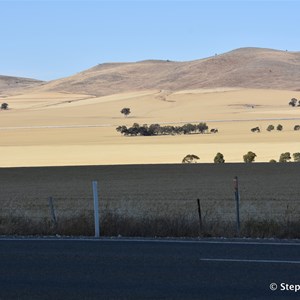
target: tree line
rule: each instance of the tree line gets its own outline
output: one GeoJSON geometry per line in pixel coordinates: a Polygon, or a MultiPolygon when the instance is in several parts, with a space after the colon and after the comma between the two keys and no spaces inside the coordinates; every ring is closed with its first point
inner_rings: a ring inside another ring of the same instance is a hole
{"type": "MultiPolygon", "coordinates": [[[[300,162],[300,152],[293,153],[291,157],[291,152],[285,152],[280,155],[279,160],[280,163],[283,163],[290,162],[293,156],[294,162],[300,162]]],[[[182,163],[197,163],[200,159],[200,157],[194,154],[188,154],[182,159],[182,163]]],[[[257,157],[256,153],[252,152],[253,151],[249,151],[244,155],[243,156],[243,161],[246,163],[250,163],[254,162],[256,157],[257,157]]],[[[222,153],[218,152],[214,158],[214,163],[218,164],[219,163],[225,163],[224,155],[222,153]]],[[[272,159],[268,162],[272,163],[276,163],[276,160],[272,159]]]]}
{"type": "MultiPolygon", "coordinates": [[[[171,125],[162,126],[159,124],[152,124],[148,126],[147,124],[141,125],[134,123],[133,126],[127,128],[126,126],[117,126],[116,131],[126,136],[146,136],[165,135],[169,135],[192,134],[201,134],[208,133],[208,127],[205,122],[201,122],[198,124],[191,124],[189,123],[182,126],[169,126],[171,125]]],[[[210,133],[215,133],[219,130],[215,129],[211,129],[210,133]]]]}

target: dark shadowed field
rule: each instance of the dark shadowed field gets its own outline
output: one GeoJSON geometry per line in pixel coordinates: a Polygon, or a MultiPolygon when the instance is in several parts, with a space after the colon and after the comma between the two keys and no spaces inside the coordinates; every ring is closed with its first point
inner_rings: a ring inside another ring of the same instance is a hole
{"type": "Polygon", "coordinates": [[[238,175],[240,186],[240,196],[241,220],[254,219],[284,221],[298,220],[300,215],[300,187],[298,180],[300,164],[295,163],[267,164],[261,163],[235,164],[153,165],[94,166],[58,167],[14,168],[0,168],[0,191],[1,217],[8,217],[24,216],[29,218],[38,219],[50,218],[48,203],[48,197],[52,196],[54,200],[54,205],[58,218],[85,214],[93,211],[92,180],[98,180],[100,201],[100,214],[106,212],[140,218],[158,216],[164,217],[183,216],[188,219],[198,218],[196,198],[200,198],[203,220],[235,221],[235,206],[233,184],[233,177],[238,175]]]}

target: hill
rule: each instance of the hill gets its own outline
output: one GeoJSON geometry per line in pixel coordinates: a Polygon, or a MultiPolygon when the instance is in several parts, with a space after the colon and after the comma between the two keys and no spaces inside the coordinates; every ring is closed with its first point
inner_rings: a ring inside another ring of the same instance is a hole
{"type": "Polygon", "coordinates": [[[44,82],[43,81],[27,78],[18,77],[6,76],[0,75],[0,95],[1,97],[17,93],[23,93],[26,89],[34,87],[42,84],[44,82]]]}
{"type": "Polygon", "coordinates": [[[292,52],[258,48],[241,48],[219,55],[203,59],[185,62],[181,62],[154,60],[150,60],[131,63],[111,63],[101,64],[72,76],[65,78],[49,82],[42,87],[37,88],[41,91],[80,93],[101,96],[123,92],[156,89],[174,91],[202,88],[235,87],[267,89],[296,90],[300,90],[300,52],[292,52]]]}

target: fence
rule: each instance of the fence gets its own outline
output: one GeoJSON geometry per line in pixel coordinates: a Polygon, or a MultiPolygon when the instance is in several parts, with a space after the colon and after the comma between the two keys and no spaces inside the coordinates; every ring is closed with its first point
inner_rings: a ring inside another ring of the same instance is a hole
{"type": "Polygon", "coordinates": [[[236,205],[234,196],[233,177],[239,175],[240,211],[241,224],[248,220],[286,222],[294,222],[300,220],[300,207],[299,203],[300,187],[297,182],[300,164],[294,163],[268,164],[252,163],[254,164],[225,164],[161,165],[96,166],[27,168],[0,168],[0,218],[22,218],[36,222],[47,221],[51,222],[53,218],[49,205],[49,197],[53,198],[53,205],[58,223],[81,217],[93,220],[93,196],[91,182],[97,179],[99,186],[99,201],[100,216],[117,216],[136,220],[179,219],[191,224],[199,221],[197,199],[201,199],[201,208],[203,223],[235,223],[236,217],[236,205]]]}

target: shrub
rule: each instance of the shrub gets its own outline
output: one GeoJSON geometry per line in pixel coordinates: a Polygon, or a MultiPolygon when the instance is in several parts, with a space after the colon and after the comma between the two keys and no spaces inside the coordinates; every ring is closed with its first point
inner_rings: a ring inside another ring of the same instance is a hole
{"type": "Polygon", "coordinates": [[[272,163],[276,163],[276,160],[274,159],[272,159],[268,162],[272,163]]]}
{"type": "Polygon", "coordinates": [[[250,151],[248,153],[243,156],[243,159],[245,163],[251,163],[255,161],[255,157],[257,156],[254,152],[250,151]]]}
{"type": "Polygon", "coordinates": [[[215,157],[214,159],[214,163],[225,163],[224,157],[222,153],[218,152],[215,157]]]}
{"type": "Polygon", "coordinates": [[[284,153],[283,153],[280,155],[279,162],[287,162],[291,159],[290,152],[286,152],[284,153]]]}
{"type": "Polygon", "coordinates": [[[268,130],[269,132],[273,130],[274,130],[274,126],[273,125],[269,125],[267,128],[267,132],[268,130]]]}

